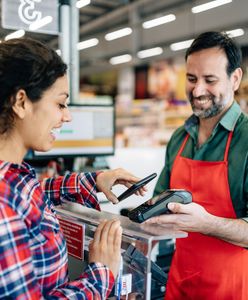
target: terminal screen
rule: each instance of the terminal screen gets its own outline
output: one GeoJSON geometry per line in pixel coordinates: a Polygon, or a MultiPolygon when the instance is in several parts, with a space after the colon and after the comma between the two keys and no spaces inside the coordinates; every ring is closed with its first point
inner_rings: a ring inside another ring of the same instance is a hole
{"type": "Polygon", "coordinates": [[[115,120],[114,113],[114,106],[112,105],[95,106],[83,105],[74,105],[69,107],[72,117],[72,122],[64,123],[60,131],[56,136],[56,139],[51,150],[46,152],[35,151],[34,156],[35,157],[64,156],[82,156],[91,155],[95,156],[100,155],[110,155],[114,153],[114,125],[115,120]]]}

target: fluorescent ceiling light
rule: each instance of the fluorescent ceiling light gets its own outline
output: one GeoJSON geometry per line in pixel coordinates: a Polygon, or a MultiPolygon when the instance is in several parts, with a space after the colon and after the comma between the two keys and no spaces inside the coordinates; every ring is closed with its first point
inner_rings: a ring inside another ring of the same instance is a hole
{"type": "Polygon", "coordinates": [[[91,0],[80,0],[76,2],[76,7],[79,8],[79,9],[88,5],[91,3],[91,0]]]}
{"type": "Polygon", "coordinates": [[[232,2],[232,0],[216,0],[214,1],[208,2],[204,4],[196,6],[191,9],[192,13],[199,13],[207,10],[212,9],[219,6],[227,4],[232,2]]]}
{"type": "Polygon", "coordinates": [[[60,49],[56,49],[58,50],[55,50],[58,55],[61,56],[62,52],[60,49]]]}
{"type": "Polygon", "coordinates": [[[47,16],[43,18],[30,24],[29,29],[33,31],[34,31],[52,22],[53,19],[52,16],[47,16]]]}
{"type": "Polygon", "coordinates": [[[137,56],[142,59],[143,58],[154,56],[162,54],[163,50],[161,47],[154,47],[156,48],[152,48],[140,51],[137,54],[137,56]]]}
{"type": "Polygon", "coordinates": [[[129,27],[125,27],[127,28],[123,28],[119,30],[106,34],[105,37],[106,40],[109,41],[120,38],[124,36],[130,35],[132,33],[132,29],[129,27]]]}
{"type": "Polygon", "coordinates": [[[114,65],[128,62],[132,60],[132,56],[128,54],[123,54],[125,55],[115,56],[117,57],[113,57],[108,61],[113,65],[114,65]]]}
{"type": "Polygon", "coordinates": [[[20,30],[18,30],[6,36],[5,39],[6,41],[11,39],[18,38],[19,38],[25,35],[25,31],[22,29],[20,30]]]}
{"type": "Polygon", "coordinates": [[[193,41],[193,39],[189,39],[191,40],[186,40],[184,41],[171,44],[170,47],[172,51],[176,51],[184,49],[189,48],[193,41]]]}
{"type": "Polygon", "coordinates": [[[97,45],[99,42],[100,41],[96,38],[91,38],[93,39],[86,40],[78,43],[77,45],[77,49],[80,50],[86,49],[97,45]]]}
{"type": "Polygon", "coordinates": [[[168,14],[170,15],[167,15],[157,18],[147,21],[145,21],[142,25],[144,29],[147,29],[157,26],[174,21],[176,18],[177,17],[173,14],[168,14]]]}
{"type": "Polygon", "coordinates": [[[227,31],[226,30],[226,34],[230,36],[231,38],[240,36],[244,35],[244,30],[240,28],[238,29],[227,31]]]}

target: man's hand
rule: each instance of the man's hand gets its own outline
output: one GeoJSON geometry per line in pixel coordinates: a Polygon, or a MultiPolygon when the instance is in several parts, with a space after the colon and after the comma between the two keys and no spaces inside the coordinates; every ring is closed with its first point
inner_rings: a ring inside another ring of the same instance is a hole
{"type": "Polygon", "coordinates": [[[120,258],[121,239],[122,233],[122,229],[120,226],[120,222],[116,220],[111,220],[107,221],[105,220],[100,223],[95,232],[94,237],[89,246],[89,261],[90,263],[94,262],[98,262],[102,263],[108,267],[112,272],[115,278],[117,276],[119,268],[120,258]]]}
{"type": "MultiPolygon", "coordinates": [[[[119,184],[123,184],[124,185],[128,188],[140,180],[139,178],[135,176],[123,169],[119,168],[114,170],[105,171],[99,174],[96,179],[96,184],[97,188],[99,191],[104,193],[108,200],[112,202],[113,203],[118,203],[118,200],[111,190],[112,186],[119,184]]],[[[147,188],[143,187],[138,190],[138,191],[134,194],[143,196],[147,188]]]]}
{"type": "Polygon", "coordinates": [[[203,207],[198,204],[194,203],[186,204],[174,203],[172,202],[167,205],[172,214],[167,214],[158,216],[151,218],[144,223],[170,224],[173,224],[176,229],[189,232],[200,232],[204,234],[208,234],[211,229],[211,221],[213,216],[206,211],[203,207]]]}
{"type": "Polygon", "coordinates": [[[248,224],[245,220],[239,219],[225,218],[216,216],[209,213],[201,206],[199,204],[193,203],[187,204],[171,203],[167,206],[172,212],[172,214],[162,215],[152,218],[144,222],[148,224],[152,223],[155,224],[171,224],[176,227],[173,228],[176,229],[188,232],[198,232],[207,235],[215,237],[238,246],[244,247],[248,248],[248,224]]]}

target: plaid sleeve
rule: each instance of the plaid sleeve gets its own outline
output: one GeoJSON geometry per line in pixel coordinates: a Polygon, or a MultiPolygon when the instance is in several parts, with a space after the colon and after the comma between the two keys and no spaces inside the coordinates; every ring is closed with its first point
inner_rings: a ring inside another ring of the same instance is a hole
{"type": "Polygon", "coordinates": [[[69,201],[76,202],[90,208],[94,208],[100,211],[100,208],[97,197],[96,180],[97,173],[69,173],[63,176],[60,176],[56,178],[50,178],[44,179],[42,183],[42,187],[48,198],[52,201],[54,205],[58,205],[64,201],[69,201]]]}
{"type": "Polygon", "coordinates": [[[0,299],[42,299],[39,285],[35,279],[35,275],[29,243],[29,237],[26,226],[20,218],[10,207],[0,204],[0,263],[1,267],[0,276],[0,299]]]}
{"type": "Polygon", "coordinates": [[[53,298],[50,299],[73,299],[77,300],[81,299],[88,300],[101,300],[106,299],[109,295],[114,285],[114,277],[111,271],[102,264],[100,263],[90,263],[85,270],[85,271],[79,280],[67,283],[61,286],[54,291],[48,294],[53,298]]]}

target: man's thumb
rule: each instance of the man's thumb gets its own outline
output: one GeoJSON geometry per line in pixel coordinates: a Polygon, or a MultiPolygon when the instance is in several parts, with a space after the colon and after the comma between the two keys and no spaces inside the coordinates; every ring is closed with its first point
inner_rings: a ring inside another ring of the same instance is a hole
{"type": "Polygon", "coordinates": [[[181,207],[179,203],[171,202],[170,202],[167,207],[168,207],[168,209],[174,213],[180,213],[181,209],[181,207]]]}

